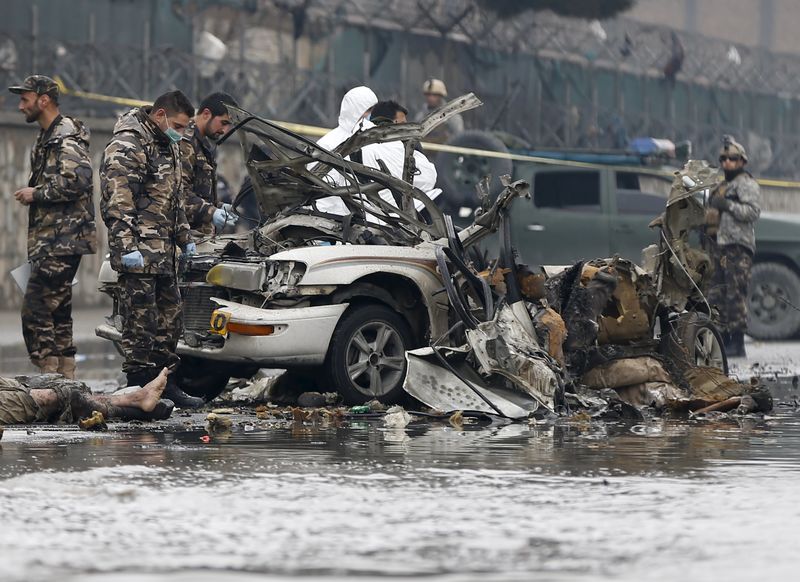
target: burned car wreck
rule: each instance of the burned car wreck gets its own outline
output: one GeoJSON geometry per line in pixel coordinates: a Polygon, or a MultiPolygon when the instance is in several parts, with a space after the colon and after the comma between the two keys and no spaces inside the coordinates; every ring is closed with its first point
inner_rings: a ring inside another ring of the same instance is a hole
{"type": "MultiPolygon", "coordinates": [[[[448,118],[482,104],[470,94],[451,101],[421,122],[372,127],[358,133],[331,152],[307,139],[240,109],[230,108],[234,129],[227,137],[239,136],[248,172],[264,221],[246,234],[216,236],[198,243],[199,254],[181,262],[179,279],[184,301],[184,334],[177,348],[183,362],[177,374],[183,390],[212,399],[225,387],[230,377],[248,378],[261,367],[285,368],[314,377],[327,390],[339,392],[347,402],[357,403],[376,398],[390,402],[402,398],[406,350],[425,345],[447,332],[449,310],[436,265],[435,248],[447,242],[445,216],[428,195],[413,185],[416,142],[448,118]],[[384,165],[376,170],[347,157],[368,146],[386,143],[402,146],[406,161],[401,178],[393,176],[384,165]],[[339,197],[347,213],[339,215],[319,211],[317,201],[339,197]]],[[[100,289],[115,300],[111,319],[96,329],[97,335],[119,343],[124,324],[118,310],[116,275],[106,263],[100,273],[100,289]]],[[[467,247],[496,229],[502,209],[517,192],[507,189],[477,223],[458,234],[467,247]]]]}
{"type": "MultiPolygon", "coordinates": [[[[654,223],[660,242],[647,250],[644,269],[620,257],[583,262],[569,267],[527,267],[516,262],[507,221],[516,198],[527,195],[527,183],[503,180],[503,192],[490,192],[488,178],[479,187],[480,208],[473,224],[459,232],[426,193],[414,186],[414,150],[418,141],[450,116],[481,105],[472,94],[451,101],[421,122],[373,127],[356,133],[333,151],[241,109],[229,108],[241,146],[262,219],[250,232],[209,238],[198,243],[199,254],[181,262],[179,277],[184,301],[184,334],[177,348],[183,362],[178,372],[182,389],[210,400],[225,388],[230,378],[248,378],[261,368],[284,368],[310,379],[322,390],[339,393],[346,403],[416,401],[442,412],[461,410],[516,419],[588,408],[593,414],[632,413],[642,407],[683,412],[713,407],[765,410],[771,403],[762,390],[727,379],[727,360],[702,291],[710,276],[708,257],[691,243],[691,229],[702,221],[701,192],[710,186],[713,174],[702,162],[692,162],[676,175],[666,212],[654,223]],[[405,161],[401,177],[393,176],[379,158],[379,169],[359,163],[359,150],[382,143],[401,144],[405,161]],[[501,256],[489,262],[477,249],[481,240],[499,232],[501,256]],[[319,210],[318,201],[338,197],[346,211],[339,215],[319,210]]],[[[104,263],[99,288],[114,299],[113,316],[96,330],[97,335],[119,343],[124,323],[118,312],[116,274],[104,263]]]]}
{"type": "MultiPolygon", "coordinates": [[[[696,228],[704,223],[702,194],[713,182],[713,173],[704,161],[691,161],[675,176],[665,212],[651,224],[658,234],[658,243],[645,249],[645,269],[619,257],[581,262],[568,267],[541,267],[538,272],[515,261],[507,214],[500,219],[500,257],[490,265],[471,264],[452,229],[449,233],[448,245],[437,247],[437,259],[453,312],[459,317],[449,331],[450,340],[409,352],[404,390],[422,403],[438,411],[470,411],[520,420],[533,416],[581,411],[594,417],[640,419],[645,408],[654,414],[698,414],[712,411],[767,412],[772,408],[772,399],[762,384],[742,383],[727,377],[727,360],[704,293],[711,276],[709,258],[696,245],[696,228]]],[[[516,182],[515,189],[522,190],[528,185],[516,182]]]]}

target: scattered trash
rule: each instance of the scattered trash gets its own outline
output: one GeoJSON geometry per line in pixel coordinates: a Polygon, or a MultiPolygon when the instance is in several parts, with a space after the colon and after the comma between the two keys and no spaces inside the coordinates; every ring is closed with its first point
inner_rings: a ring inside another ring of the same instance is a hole
{"type": "Polygon", "coordinates": [[[211,441],[211,437],[208,435],[202,435],[199,440],[202,442],[207,444],[208,443],[211,441]]]}
{"type": "Polygon", "coordinates": [[[367,408],[368,407],[370,412],[383,412],[387,410],[385,405],[384,405],[379,401],[377,399],[373,399],[366,403],[367,408]]]}
{"type": "Polygon", "coordinates": [[[388,409],[383,419],[384,425],[388,428],[405,428],[410,423],[412,419],[402,406],[396,405],[388,409]]]}
{"type": "Polygon", "coordinates": [[[341,396],[336,392],[324,392],[323,395],[325,399],[325,406],[335,406],[341,402],[341,396]]]}
{"type": "Polygon", "coordinates": [[[206,420],[206,429],[209,433],[230,431],[232,424],[232,419],[220,415],[213,412],[207,415],[206,420]]]}
{"type": "Polygon", "coordinates": [[[235,413],[235,410],[232,408],[215,408],[217,409],[212,409],[211,413],[213,414],[220,415],[231,415],[235,413]]]}
{"type": "Polygon", "coordinates": [[[319,392],[303,392],[297,399],[298,406],[312,408],[324,407],[327,403],[325,395],[319,392]]]}
{"type": "Polygon", "coordinates": [[[464,419],[463,412],[459,410],[455,412],[450,416],[448,420],[451,426],[455,428],[462,428],[464,423],[464,419]]]}
{"type": "Polygon", "coordinates": [[[350,414],[367,414],[372,412],[370,406],[366,405],[358,405],[350,408],[349,411],[350,414]]]}
{"type": "Polygon", "coordinates": [[[250,382],[235,388],[224,395],[224,399],[229,402],[254,403],[265,403],[275,399],[276,392],[279,388],[280,382],[286,372],[284,370],[266,369],[260,369],[252,378],[250,382]]]}
{"type": "Polygon", "coordinates": [[[93,411],[90,417],[79,420],[78,425],[81,430],[94,431],[107,431],[108,429],[105,419],[102,413],[98,411],[93,411]]]}

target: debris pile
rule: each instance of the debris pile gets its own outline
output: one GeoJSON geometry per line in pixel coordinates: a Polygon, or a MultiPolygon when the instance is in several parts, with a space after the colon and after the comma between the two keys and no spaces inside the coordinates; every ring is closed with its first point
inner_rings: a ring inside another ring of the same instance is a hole
{"type": "MultiPolygon", "coordinates": [[[[471,410],[518,420],[538,415],[586,413],[593,417],[641,418],[643,409],[654,415],[700,414],[713,411],[766,412],[772,409],[772,400],[764,385],[741,383],[727,376],[727,364],[720,335],[713,323],[713,313],[703,293],[711,275],[709,257],[693,244],[692,231],[704,223],[702,196],[713,176],[705,162],[691,161],[675,176],[665,212],[650,225],[659,233],[659,243],[645,249],[645,268],[619,257],[581,262],[568,267],[542,267],[539,272],[518,263],[511,244],[508,213],[500,222],[500,257],[493,266],[480,270],[468,259],[448,222],[448,245],[437,248],[437,262],[456,321],[449,333],[449,346],[436,344],[407,353],[408,369],[403,389],[418,400],[439,411],[471,410]]],[[[518,182],[507,186],[519,189],[527,185],[518,182]]]]}

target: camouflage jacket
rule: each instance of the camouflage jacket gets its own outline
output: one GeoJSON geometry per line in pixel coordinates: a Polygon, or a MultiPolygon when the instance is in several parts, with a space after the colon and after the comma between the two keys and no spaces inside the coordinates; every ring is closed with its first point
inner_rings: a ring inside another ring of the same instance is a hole
{"type": "Polygon", "coordinates": [[[201,234],[211,236],[214,232],[212,218],[214,211],[218,206],[216,189],[217,171],[216,154],[208,139],[201,136],[195,122],[191,121],[184,134],[184,138],[180,143],[182,170],[182,188],[187,219],[191,228],[201,234]]]}
{"type": "Polygon", "coordinates": [[[28,258],[34,260],[50,255],[58,256],[92,254],[96,252],[96,229],[93,199],[93,180],[91,163],[89,155],[89,132],[80,121],[60,115],[49,129],[40,132],[31,153],[31,175],[28,186],[34,187],[33,201],[29,206],[28,243],[28,258]]]}
{"type": "Polygon", "coordinates": [[[719,223],[716,235],[718,245],[722,246],[736,244],[744,246],[754,253],[756,245],[754,230],[754,225],[761,213],[761,200],[760,187],[754,178],[747,172],[742,172],[729,182],[725,181],[718,185],[712,193],[712,196],[723,196],[731,202],[728,209],[719,213],[719,223]]]}
{"type": "Polygon", "coordinates": [[[180,190],[181,176],[178,145],[170,143],[169,139],[148,116],[149,108],[130,110],[121,116],[115,126],[112,139],[105,149],[100,169],[101,187],[101,213],[109,232],[109,248],[112,267],[117,271],[152,274],[174,274],[177,269],[177,246],[184,247],[191,239],[180,190]],[[121,256],[137,250],[141,251],[144,259],[144,268],[123,267],[121,256]]]}

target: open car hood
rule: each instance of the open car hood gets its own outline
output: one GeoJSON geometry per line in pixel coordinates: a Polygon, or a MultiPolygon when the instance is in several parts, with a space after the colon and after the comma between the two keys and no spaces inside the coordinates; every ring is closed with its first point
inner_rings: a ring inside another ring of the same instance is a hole
{"type": "Polygon", "coordinates": [[[454,115],[483,105],[477,97],[471,93],[453,100],[429,115],[422,122],[377,126],[357,133],[333,151],[326,150],[312,141],[242,109],[228,106],[234,128],[225,139],[235,132],[239,137],[245,156],[247,169],[261,209],[268,223],[298,212],[307,214],[315,201],[330,196],[339,196],[351,214],[347,217],[323,216],[352,223],[381,223],[394,233],[393,239],[406,238],[409,245],[421,240],[442,238],[447,234],[442,212],[425,193],[412,185],[385,172],[345,159],[347,155],[369,144],[402,141],[406,150],[406,169],[413,155],[414,143],[454,115]],[[326,176],[334,170],[347,179],[348,186],[336,187],[326,176]],[[397,206],[387,203],[378,193],[386,188],[393,193],[397,206]],[[415,209],[418,200],[430,217],[424,220],[415,209]]]}

